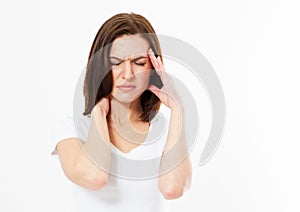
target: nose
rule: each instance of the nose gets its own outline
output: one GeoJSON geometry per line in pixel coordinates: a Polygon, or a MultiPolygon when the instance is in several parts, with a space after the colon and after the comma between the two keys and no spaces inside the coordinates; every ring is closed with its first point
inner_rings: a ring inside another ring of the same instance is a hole
{"type": "Polygon", "coordinates": [[[122,74],[122,79],[129,80],[133,79],[134,78],[134,74],[131,64],[130,60],[126,60],[128,61],[124,61],[123,66],[124,64],[122,74]]]}

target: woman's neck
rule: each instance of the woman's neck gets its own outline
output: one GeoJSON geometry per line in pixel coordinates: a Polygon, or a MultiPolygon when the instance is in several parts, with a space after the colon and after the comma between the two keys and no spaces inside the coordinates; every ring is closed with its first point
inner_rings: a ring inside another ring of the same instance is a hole
{"type": "Polygon", "coordinates": [[[140,120],[139,116],[142,114],[142,109],[140,103],[140,99],[135,100],[134,102],[128,103],[129,104],[120,102],[114,98],[111,99],[110,112],[108,118],[108,125],[111,133],[116,132],[126,140],[133,143],[137,144],[141,144],[145,139],[147,135],[149,128],[149,123],[140,120]]]}
{"type": "Polygon", "coordinates": [[[140,99],[136,99],[136,100],[130,103],[124,103],[119,101],[113,97],[111,98],[109,120],[115,122],[116,122],[121,125],[126,125],[134,123],[140,121],[139,117],[142,113],[143,112],[140,104],[140,99]]]}

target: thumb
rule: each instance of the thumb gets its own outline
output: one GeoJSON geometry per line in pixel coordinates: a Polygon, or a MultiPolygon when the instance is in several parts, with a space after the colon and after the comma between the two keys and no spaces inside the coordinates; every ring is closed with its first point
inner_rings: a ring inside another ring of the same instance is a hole
{"type": "Polygon", "coordinates": [[[160,96],[161,92],[159,88],[153,85],[149,85],[148,90],[149,90],[155,94],[156,96],[160,98],[160,96]]]}

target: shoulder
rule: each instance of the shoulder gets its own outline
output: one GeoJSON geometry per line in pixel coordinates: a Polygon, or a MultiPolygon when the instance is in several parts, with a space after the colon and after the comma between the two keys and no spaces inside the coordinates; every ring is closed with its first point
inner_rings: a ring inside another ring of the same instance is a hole
{"type": "Polygon", "coordinates": [[[162,124],[166,127],[168,128],[169,124],[169,122],[171,114],[171,110],[167,107],[165,105],[161,105],[161,106],[158,113],[154,119],[153,121],[157,123],[162,124]]]}
{"type": "MultiPolygon", "coordinates": [[[[88,131],[90,122],[90,118],[87,116],[80,115],[76,116],[72,116],[68,115],[63,118],[56,123],[53,129],[53,133],[51,133],[55,136],[62,137],[70,137],[70,136],[79,138],[85,141],[88,131]]],[[[54,140],[58,140],[60,139],[56,139],[54,140]]]]}
{"type": "Polygon", "coordinates": [[[90,122],[91,119],[90,116],[79,115],[77,116],[73,116],[72,118],[73,122],[73,126],[76,133],[78,137],[84,141],[86,141],[88,134],[90,122]]]}
{"type": "Polygon", "coordinates": [[[150,129],[151,132],[149,137],[151,137],[151,140],[156,140],[160,139],[165,140],[168,132],[169,126],[170,117],[171,113],[170,109],[165,106],[161,106],[158,113],[156,115],[151,122],[150,129]]]}

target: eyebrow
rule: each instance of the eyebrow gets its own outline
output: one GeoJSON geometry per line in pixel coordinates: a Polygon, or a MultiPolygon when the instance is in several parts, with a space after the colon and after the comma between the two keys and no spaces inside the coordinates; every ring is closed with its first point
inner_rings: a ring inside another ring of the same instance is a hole
{"type": "MultiPolygon", "coordinates": [[[[145,56],[140,56],[136,58],[131,59],[134,61],[141,59],[148,58],[145,56]]],[[[111,59],[115,59],[120,61],[124,61],[121,59],[113,56],[109,58],[111,59]]]]}

